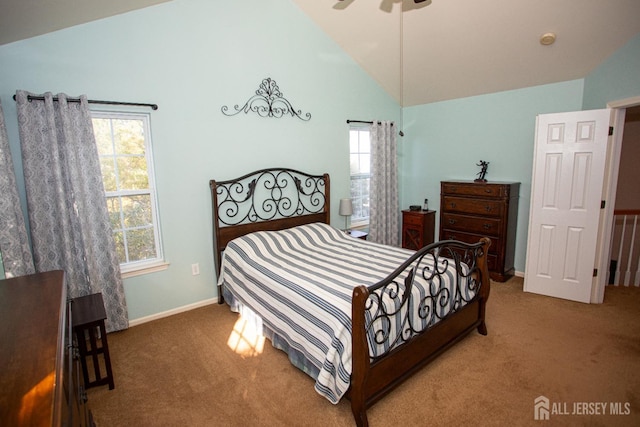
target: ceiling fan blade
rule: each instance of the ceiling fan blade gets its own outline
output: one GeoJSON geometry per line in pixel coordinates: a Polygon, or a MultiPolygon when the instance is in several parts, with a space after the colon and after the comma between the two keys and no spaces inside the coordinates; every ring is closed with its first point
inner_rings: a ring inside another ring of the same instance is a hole
{"type": "Polygon", "coordinates": [[[348,1],[342,0],[338,0],[339,2],[334,5],[333,8],[333,9],[340,10],[346,9],[354,0],[346,0],[348,1]]]}
{"type": "MultiPolygon", "coordinates": [[[[413,8],[407,7],[404,0],[382,0],[380,7],[380,9],[386,12],[390,13],[393,7],[393,3],[400,2],[403,4],[403,10],[408,10],[413,8]]],[[[338,10],[342,10],[349,6],[354,0],[338,0],[338,2],[332,7],[338,10]]],[[[414,4],[418,4],[428,2],[427,4],[431,4],[432,0],[413,0],[414,4]]]]}

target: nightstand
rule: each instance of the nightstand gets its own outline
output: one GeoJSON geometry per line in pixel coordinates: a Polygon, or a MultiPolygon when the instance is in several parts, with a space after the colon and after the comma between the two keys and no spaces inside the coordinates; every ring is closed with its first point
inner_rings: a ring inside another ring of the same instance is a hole
{"type": "Polygon", "coordinates": [[[346,234],[350,235],[351,237],[358,238],[363,240],[367,240],[368,232],[366,232],[359,230],[352,230],[346,234]]]}
{"type": "Polygon", "coordinates": [[[407,249],[418,250],[434,242],[435,210],[421,211],[402,210],[402,247],[407,249]]]}
{"type": "Polygon", "coordinates": [[[108,384],[110,390],[114,388],[114,384],[105,326],[106,313],[101,293],[97,293],[72,299],[71,305],[73,330],[76,336],[84,381],[86,388],[108,384]],[[87,360],[90,356],[93,367],[94,380],[90,382],[87,360]],[[106,371],[106,375],[102,376],[101,369],[102,365],[106,371]],[[98,359],[99,354],[103,356],[103,363],[98,359]]]}

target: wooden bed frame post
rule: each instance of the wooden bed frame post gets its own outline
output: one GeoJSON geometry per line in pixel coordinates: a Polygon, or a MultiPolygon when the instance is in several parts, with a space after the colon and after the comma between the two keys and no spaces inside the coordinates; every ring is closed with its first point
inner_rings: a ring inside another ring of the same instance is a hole
{"type": "Polygon", "coordinates": [[[479,313],[480,323],[477,330],[481,334],[486,336],[488,334],[485,319],[486,305],[490,292],[490,279],[488,271],[488,253],[491,242],[489,238],[484,237],[479,240],[484,244],[483,254],[477,259],[479,270],[474,273],[474,277],[477,282],[481,283],[479,313]],[[478,277],[479,273],[482,277],[478,277]]]}
{"type": "Polygon", "coordinates": [[[367,404],[365,394],[365,385],[369,371],[370,363],[367,340],[365,329],[365,307],[369,294],[368,289],[364,286],[359,286],[353,290],[352,307],[352,376],[350,396],[352,411],[355,420],[358,427],[364,427],[368,426],[368,419],[366,413],[367,404]]]}
{"type": "Polygon", "coordinates": [[[328,173],[324,173],[323,178],[325,186],[324,188],[325,194],[324,192],[325,197],[324,214],[325,220],[323,221],[327,224],[330,224],[331,214],[330,205],[331,207],[330,200],[331,196],[330,191],[330,176],[328,173]]]}
{"type": "MultiPolygon", "coordinates": [[[[219,245],[220,239],[218,211],[218,202],[216,188],[216,180],[210,180],[210,187],[212,198],[212,218],[213,228],[212,232],[214,259],[214,265],[216,281],[220,278],[221,257],[222,249],[219,245]]],[[[217,286],[218,290],[218,303],[223,305],[224,301],[221,286],[217,286]]]]}

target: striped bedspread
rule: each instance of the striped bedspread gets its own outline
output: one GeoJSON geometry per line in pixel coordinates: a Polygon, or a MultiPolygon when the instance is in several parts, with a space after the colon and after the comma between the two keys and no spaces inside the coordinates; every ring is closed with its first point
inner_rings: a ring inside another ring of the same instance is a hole
{"type": "MultiPolygon", "coordinates": [[[[353,288],[360,285],[370,286],[385,278],[412,255],[413,251],[381,245],[354,238],[326,224],[316,223],[280,231],[256,232],[236,239],[228,244],[224,253],[219,281],[223,287],[227,301],[235,311],[245,306],[258,316],[266,327],[282,342],[278,347],[287,349],[293,362],[292,353],[303,358],[315,368],[303,370],[313,376],[317,373],[315,390],[333,403],[337,403],[349,387],[352,367],[351,352],[351,301],[353,288]]],[[[412,292],[415,313],[411,315],[413,328],[420,330],[438,321],[453,306],[451,294],[464,293],[464,299],[469,300],[473,297],[468,290],[460,290],[454,285],[456,277],[455,268],[449,267],[452,271],[423,286],[414,286],[412,292]],[[444,288],[448,297],[429,300],[428,295],[444,288]],[[430,313],[437,312],[439,316],[425,315],[425,303],[430,313]]],[[[373,347],[369,338],[372,357],[385,346],[373,347]]]]}

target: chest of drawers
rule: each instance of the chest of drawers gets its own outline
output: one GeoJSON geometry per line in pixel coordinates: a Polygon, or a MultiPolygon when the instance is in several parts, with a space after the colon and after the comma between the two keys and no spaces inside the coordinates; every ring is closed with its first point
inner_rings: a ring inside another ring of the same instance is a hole
{"type": "Polygon", "coordinates": [[[513,182],[441,181],[441,208],[439,236],[440,240],[453,239],[475,244],[481,237],[490,237],[491,243],[489,250],[488,263],[491,279],[502,282],[514,275],[514,258],[519,189],[520,183],[513,182]]]}
{"type": "Polygon", "coordinates": [[[75,355],[75,348],[72,344],[71,326],[72,306],[68,303],[63,271],[50,271],[0,281],[0,370],[0,426],[29,426],[82,427],[95,425],[87,405],[84,387],[79,375],[79,363],[75,355]]]}

